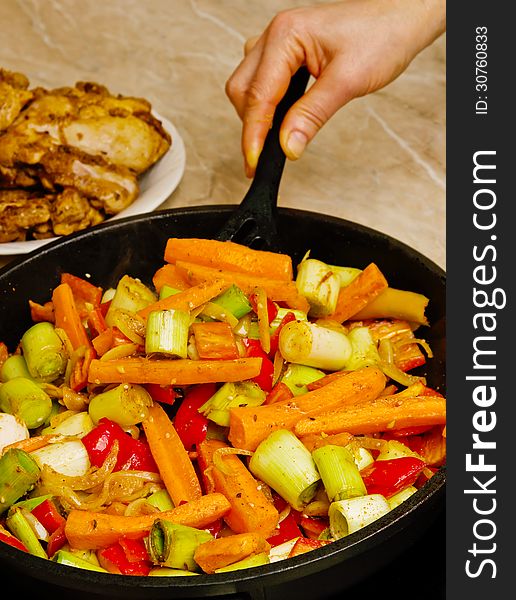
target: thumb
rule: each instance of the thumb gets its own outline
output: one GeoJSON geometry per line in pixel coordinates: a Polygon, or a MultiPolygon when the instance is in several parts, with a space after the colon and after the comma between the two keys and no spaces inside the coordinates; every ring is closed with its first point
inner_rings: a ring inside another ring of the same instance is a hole
{"type": "Polygon", "coordinates": [[[328,120],[344,105],[354,97],[351,88],[347,86],[341,69],[337,69],[337,63],[330,63],[315,82],[300,99],[290,108],[283,121],[280,132],[280,142],[283,150],[289,159],[294,160],[299,159],[308,144],[328,120]]]}

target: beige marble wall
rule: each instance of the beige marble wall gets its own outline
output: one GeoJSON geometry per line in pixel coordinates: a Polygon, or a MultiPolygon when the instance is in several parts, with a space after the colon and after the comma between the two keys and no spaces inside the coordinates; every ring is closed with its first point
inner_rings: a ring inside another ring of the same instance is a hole
{"type": "MultiPolygon", "coordinates": [[[[0,66],[25,73],[33,85],[52,87],[72,84],[79,80],[92,80],[106,85],[112,92],[147,97],[159,113],[173,122],[184,140],[187,154],[186,170],[180,185],[159,208],[218,203],[238,203],[250,184],[243,171],[240,149],[240,122],[224,93],[225,82],[241,58],[244,39],[261,31],[278,10],[308,3],[295,0],[0,0],[0,66]]],[[[355,221],[396,237],[445,267],[445,37],[421,53],[402,76],[381,91],[348,104],[324,127],[300,161],[286,164],[279,205],[326,213],[355,221]]],[[[12,257],[0,257],[0,267],[12,257]]]]}

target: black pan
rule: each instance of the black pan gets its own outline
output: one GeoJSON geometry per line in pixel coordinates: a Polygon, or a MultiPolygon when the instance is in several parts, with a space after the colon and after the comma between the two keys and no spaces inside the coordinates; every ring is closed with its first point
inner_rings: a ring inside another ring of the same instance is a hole
{"type": "MultiPolygon", "coordinates": [[[[282,599],[303,598],[317,599],[341,592],[374,573],[393,560],[420,538],[442,512],[445,492],[445,469],[441,468],[429,482],[400,506],[364,529],[315,551],[288,560],[244,571],[208,576],[162,578],[119,576],[80,570],[40,559],[0,543],[0,566],[11,568],[39,580],[66,588],[118,598],[194,598],[212,596],[282,599]]],[[[153,272],[163,264],[163,254],[167,237],[214,237],[226,221],[234,206],[213,206],[169,210],[113,221],[50,243],[41,249],[11,263],[0,272],[0,338],[13,350],[23,332],[31,323],[27,299],[45,303],[65,270],[80,276],[89,276],[94,283],[103,286],[114,285],[124,272],[150,283],[153,272]]],[[[386,276],[392,287],[423,293],[430,298],[428,315],[431,325],[420,334],[430,342],[435,356],[421,372],[426,374],[429,386],[445,391],[445,274],[441,268],[411,248],[381,233],[345,220],[305,211],[279,208],[278,227],[281,245],[297,265],[309,248],[313,257],[329,263],[363,268],[374,261],[386,276]]]]}

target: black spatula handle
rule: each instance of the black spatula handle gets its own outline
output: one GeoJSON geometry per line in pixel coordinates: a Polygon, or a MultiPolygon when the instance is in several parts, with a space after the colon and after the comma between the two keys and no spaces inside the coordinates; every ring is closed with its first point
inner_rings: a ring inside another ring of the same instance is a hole
{"type": "Polygon", "coordinates": [[[280,127],[288,110],[303,94],[307,86],[310,75],[306,67],[301,67],[294,75],[284,96],[276,108],[271,128],[266,137],[263,148],[258,161],[254,178],[248,191],[241,203],[218,234],[217,239],[222,240],[230,240],[250,246],[266,248],[273,250],[278,250],[277,223],[277,202],[279,187],[285,163],[286,157],[280,145],[279,136],[280,127]]]}

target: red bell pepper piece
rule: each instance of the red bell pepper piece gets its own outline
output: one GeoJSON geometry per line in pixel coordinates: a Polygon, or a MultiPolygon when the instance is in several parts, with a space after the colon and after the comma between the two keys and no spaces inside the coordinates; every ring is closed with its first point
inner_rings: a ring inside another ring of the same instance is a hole
{"type": "Polygon", "coordinates": [[[203,528],[206,530],[210,532],[215,538],[219,537],[220,531],[221,533],[223,523],[222,519],[217,519],[217,520],[205,527],[203,528]]]}
{"type": "MultiPolygon", "coordinates": [[[[271,299],[267,298],[267,308],[268,318],[269,324],[274,320],[277,315],[278,311],[278,307],[271,299]]],[[[257,299],[257,295],[255,293],[251,293],[248,298],[254,312],[258,313],[257,299]]]]}
{"type": "Polygon", "coordinates": [[[274,386],[271,391],[267,395],[264,404],[272,404],[278,402],[293,399],[294,395],[290,388],[283,382],[279,381],[274,386]]]}
{"type": "Polygon", "coordinates": [[[269,355],[272,359],[278,349],[279,342],[279,338],[281,331],[285,325],[291,322],[296,320],[295,314],[292,312],[287,312],[282,319],[274,332],[271,336],[270,341],[270,350],[269,355]]]}
{"type": "Polygon", "coordinates": [[[132,538],[122,537],[119,541],[120,546],[122,547],[125,553],[127,560],[132,563],[136,562],[145,561],[150,561],[150,558],[147,549],[143,540],[143,537],[134,539],[132,538]]]}
{"type": "Polygon", "coordinates": [[[124,575],[147,576],[152,568],[151,562],[147,560],[131,561],[129,560],[123,547],[119,542],[118,542],[104,549],[99,552],[99,557],[110,565],[113,571],[118,571],[124,575]]]}
{"type": "Polygon", "coordinates": [[[117,440],[119,444],[118,456],[114,471],[125,470],[136,470],[149,471],[157,473],[158,469],[154,460],[147,442],[141,439],[136,440],[129,435],[116,423],[104,417],[100,419],[98,425],[81,439],[86,448],[92,465],[99,467],[103,464],[112,447],[115,440],[117,440]]]}
{"type": "Polygon", "coordinates": [[[209,422],[207,418],[197,410],[216,393],[216,383],[207,383],[193,386],[186,392],[185,396],[178,409],[174,418],[174,426],[186,450],[190,451],[198,444],[202,442],[206,437],[209,422]]]}
{"type": "Polygon", "coordinates": [[[272,547],[276,546],[293,539],[297,537],[304,537],[303,533],[300,529],[295,516],[292,510],[279,524],[274,534],[270,537],[267,540],[272,547]]]}
{"type": "Polygon", "coordinates": [[[28,551],[24,544],[13,535],[5,530],[0,526],[0,541],[6,544],[23,551],[28,552],[28,551]]]}
{"type": "Polygon", "coordinates": [[[70,273],[61,273],[61,283],[67,283],[72,290],[75,301],[81,304],[88,303],[94,307],[98,307],[101,302],[103,292],[101,288],[93,285],[93,284],[86,280],[70,273]]]}
{"type": "Polygon", "coordinates": [[[252,380],[259,385],[261,389],[269,393],[272,389],[274,369],[274,365],[267,354],[262,348],[259,340],[245,338],[242,340],[246,351],[246,357],[257,357],[262,358],[262,364],[260,372],[256,377],[252,378],[252,380]]]}
{"type": "Polygon", "coordinates": [[[427,464],[424,461],[415,457],[408,456],[393,459],[376,461],[365,470],[362,476],[368,494],[380,494],[388,498],[403,489],[413,484],[427,464]]]}
{"type": "Polygon", "coordinates": [[[300,523],[300,527],[301,527],[306,537],[313,539],[318,539],[320,535],[324,530],[328,528],[329,524],[328,519],[317,517],[310,517],[302,516],[300,523]]]}
{"type": "Polygon", "coordinates": [[[164,404],[173,405],[178,395],[173,386],[167,385],[163,385],[152,383],[150,383],[145,385],[146,390],[148,391],[154,401],[164,404]]]}
{"type": "Polygon", "coordinates": [[[61,549],[67,542],[65,531],[65,523],[63,523],[50,535],[47,544],[47,553],[50,559],[59,549],[61,549]]]}
{"type": "Polygon", "coordinates": [[[332,542],[328,540],[317,540],[313,539],[299,538],[296,542],[290,552],[288,558],[292,558],[299,555],[309,551],[317,549],[332,542]]]}
{"type": "Polygon", "coordinates": [[[105,331],[108,327],[105,320],[105,317],[100,307],[97,307],[89,311],[87,321],[88,328],[92,339],[96,337],[101,333],[105,331]]]}
{"type": "Polygon", "coordinates": [[[49,533],[49,534],[53,534],[60,526],[64,526],[65,522],[65,518],[61,514],[55,504],[51,499],[47,498],[42,502],[32,509],[32,513],[49,533]]]}

